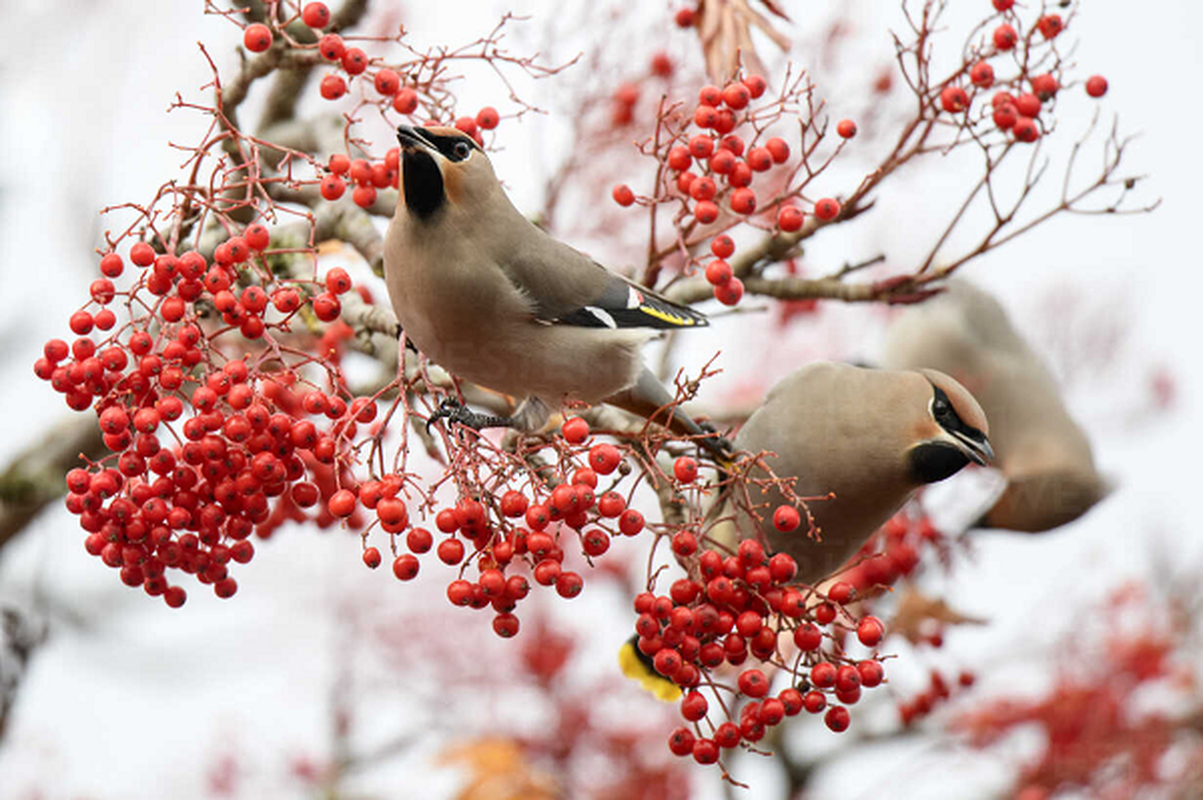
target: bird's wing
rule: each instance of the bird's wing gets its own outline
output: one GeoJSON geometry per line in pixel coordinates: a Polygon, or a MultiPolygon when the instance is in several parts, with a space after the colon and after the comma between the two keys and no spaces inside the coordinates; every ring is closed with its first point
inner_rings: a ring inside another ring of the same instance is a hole
{"type": "Polygon", "coordinates": [[[706,316],[690,308],[673,302],[610,271],[584,254],[540,232],[538,246],[511,254],[501,265],[511,283],[530,301],[536,319],[549,324],[615,329],[630,328],[648,328],[667,329],[701,327],[709,325],[706,316]]]}

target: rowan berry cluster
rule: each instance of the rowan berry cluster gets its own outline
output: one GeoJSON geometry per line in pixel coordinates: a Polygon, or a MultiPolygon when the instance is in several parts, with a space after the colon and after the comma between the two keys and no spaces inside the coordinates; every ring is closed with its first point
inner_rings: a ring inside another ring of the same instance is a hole
{"type": "Polygon", "coordinates": [[[879,586],[890,586],[913,573],[929,548],[942,557],[947,557],[948,545],[947,538],[935,527],[927,516],[922,514],[914,516],[904,509],[892,517],[875,535],[865,542],[851,562],[851,566],[841,572],[839,577],[863,593],[879,586]]]}
{"type": "MultiPolygon", "coordinates": [[[[1065,23],[1059,14],[1043,14],[1026,30],[1012,0],[993,0],[993,6],[1005,18],[990,34],[990,44],[982,47],[978,59],[966,64],[967,70],[956,76],[939,91],[939,103],[943,111],[956,115],[970,112],[974,101],[988,90],[998,88],[987,104],[981,103],[978,114],[988,118],[998,130],[1008,133],[1015,141],[1029,143],[1037,141],[1050,124],[1042,117],[1062,87],[1063,69],[1059,56],[1053,51],[1051,69],[1043,69],[1051,53],[1039,53],[1038,44],[1051,42],[1065,29],[1065,23]],[[996,77],[996,68],[1011,73],[1005,78],[996,77]],[[969,88],[960,85],[964,78],[968,78],[969,88]]],[[[1106,79],[1094,75],[1086,82],[1086,91],[1092,97],[1101,97],[1106,91],[1106,79]]]]}
{"type": "MultiPolygon", "coordinates": [[[[682,529],[672,538],[672,548],[691,576],[674,581],[667,596],[646,592],[635,598],[637,648],[651,659],[656,672],[685,689],[680,713],[692,726],[682,726],[671,733],[669,747],[676,755],[692,755],[700,764],[716,763],[722,750],[756,743],[773,726],[803,711],[824,715],[825,724],[836,733],[846,730],[851,721],[847,707],[859,701],[863,688],[874,688],[884,681],[883,665],[876,657],[853,659],[845,652],[845,641],[852,632],[865,648],[874,649],[884,637],[884,625],[874,616],[854,617],[847,605],[857,597],[850,583],[837,583],[825,594],[792,583],[798,569],[792,557],[781,552],[770,556],[758,541],[742,540],[736,553],[725,557],[715,549],[700,550],[694,534],[682,529]],[[724,670],[745,665],[749,658],[756,664],[739,671],[734,689],[721,681],[724,670]],[[779,671],[790,675],[790,685],[771,695],[771,674],[779,671]],[[736,716],[724,693],[748,700],[736,716]],[[710,718],[710,703],[703,692],[710,692],[718,704],[718,723],[710,718]]],[[[796,508],[782,505],[775,513],[783,524],[798,523],[796,508]]]]}
{"type": "MultiPolygon", "coordinates": [[[[330,511],[337,516],[349,515],[360,503],[377,517],[364,533],[365,544],[377,526],[388,535],[396,578],[409,581],[420,573],[420,557],[432,551],[441,563],[458,568],[457,577],[448,583],[446,593],[452,605],[494,611],[493,628],[498,635],[509,638],[518,632],[520,623],[514,611],[531,590],[531,583],[555,589],[560,598],[575,599],[586,584],[580,573],[564,567],[567,549],[576,549],[590,564],[607,553],[615,536],[638,536],[645,528],[644,517],[617,488],[631,471],[628,446],[591,441],[589,424],[579,416],[566,420],[555,443],[559,456],[553,480],[545,469],[534,475],[510,454],[486,470],[490,488],[467,492],[455,505],[438,509],[427,501],[436,533],[414,525],[400,492],[406,487],[397,474],[366,481],[355,489],[345,488],[330,498],[330,511]],[[599,489],[602,480],[609,478],[611,486],[599,489]],[[403,533],[403,549],[397,545],[403,533]]],[[[367,546],[363,561],[373,569],[383,561],[378,547],[367,546]]],[[[676,465],[677,480],[688,482],[697,476],[696,461],[691,476],[683,476],[684,464],[694,460],[682,457],[676,465]]]]}
{"type": "MultiPolygon", "coordinates": [[[[33,368],[76,411],[94,410],[109,456],[67,474],[67,508],[81,519],[87,551],[120,572],[121,580],[177,607],[185,602],[185,589],[167,582],[170,569],[192,574],[224,598],[238,590],[229,563],[246,563],[254,556],[251,534],[264,538],[285,519],[316,519],[321,526],[333,523],[322,501],[333,496],[358,424],[372,421],[377,407],[371,399],[349,397],[330,364],[321,376],[332,389],[325,393],[303,375],[312,356],[291,346],[292,328],[304,315],[328,323],[340,316],[340,296],[353,288],[345,269],[330,269],[323,283],[278,280],[271,268],[271,231],[257,222],[217,246],[210,260],[194,249],[180,254],[158,251],[145,241],[134,242],[124,259],[115,249],[99,259],[100,277],[91,284],[91,300],[68,320],[75,341],[50,340],[33,368]],[[113,281],[125,273],[127,260],[136,270],[128,289],[118,290],[113,281]],[[114,306],[124,313],[119,325],[114,306]]],[[[338,348],[327,335],[322,346],[338,348]]]]}
{"type": "MultiPolygon", "coordinates": [[[[782,137],[766,135],[768,124],[781,115],[782,99],[768,97],[760,104],[754,103],[765,95],[767,83],[760,75],[749,75],[721,87],[710,85],[701,88],[691,116],[679,115],[662,119],[661,124],[668,123],[669,143],[655,152],[674,176],[669,196],[641,198],[644,204],[679,201],[685,206],[677,224],[707,226],[718,224],[730,227],[755,214],[759,206],[775,216],[775,230],[791,233],[802,229],[806,213],[779,189],[792,179],[790,146],[782,137]],[[766,173],[767,193],[779,192],[763,205],[751,185],[760,173],[766,173]],[[771,173],[780,168],[791,174],[783,179],[771,173]]],[[[743,283],[725,260],[736,250],[731,236],[721,235],[712,241],[711,250],[716,259],[707,264],[705,275],[719,301],[730,306],[738,304],[744,293],[743,283]]],[[[821,198],[813,204],[811,213],[821,222],[830,222],[840,216],[841,204],[833,198],[821,198]]],[[[625,184],[614,187],[612,196],[620,206],[629,206],[641,199],[625,184]]],[[[855,123],[847,119],[841,123],[840,135],[846,139],[855,135],[855,123]]]]}

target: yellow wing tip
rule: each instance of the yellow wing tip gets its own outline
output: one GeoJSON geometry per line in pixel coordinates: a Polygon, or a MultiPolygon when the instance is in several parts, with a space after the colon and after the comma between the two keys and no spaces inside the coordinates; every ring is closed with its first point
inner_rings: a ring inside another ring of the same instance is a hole
{"type": "Polygon", "coordinates": [[[683,695],[680,687],[657,673],[650,667],[637,651],[635,641],[629,640],[619,648],[618,660],[622,672],[626,677],[639,683],[642,688],[660,700],[666,702],[676,702],[683,695]]]}
{"type": "Polygon", "coordinates": [[[676,325],[684,327],[692,326],[696,324],[696,320],[689,316],[670,313],[650,305],[641,305],[639,308],[643,313],[670,323],[676,325]]]}

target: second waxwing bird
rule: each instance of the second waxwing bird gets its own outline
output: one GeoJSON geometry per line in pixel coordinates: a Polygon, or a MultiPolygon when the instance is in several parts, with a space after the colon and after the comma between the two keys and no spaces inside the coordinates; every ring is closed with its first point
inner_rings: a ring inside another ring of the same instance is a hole
{"type": "MultiPolygon", "coordinates": [[[[792,490],[797,497],[836,496],[807,504],[821,535],[817,541],[809,537],[805,515],[800,528],[784,533],[774,528],[774,509],[788,502],[776,486],[763,495],[750,480],[746,486],[752,504],[769,503],[766,509],[756,511],[763,519],[760,527],[773,551],[790,553],[798,565],[797,581],[811,584],[835,571],[922,486],[951,476],[972,462],[983,466],[993,458],[986,417],[971,393],[950,377],[934,370],[894,371],[863,368],[841,363],[819,362],[802,367],[778,382],[736,436],[735,448],[754,454],[771,450],[764,462],[778,478],[797,478],[792,490]]],[[[737,502],[734,513],[741,539],[755,535],[755,524],[737,502]]],[[[750,479],[768,477],[758,468],[753,468],[750,479]]]]}
{"type": "MultiPolygon", "coordinates": [[[[508,426],[528,431],[540,427],[565,399],[590,403],[606,402],[648,417],[674,399],[642,362],[641,347],[660,330],[708,326],[707,317],[638,286],[542,231],[515,209],[495,175],[488,157],[472,138],[453,128],[400,126],[397,131],[402,153],[402,190],[385,242],[385,280],[396,315],[407,335],[430,358],[462,378],[523,400],[512,417],[485,416],[454,408],[439,412],[476,427],[508,426]]],[[[668,423],[675,431],[695,436],[717,456],[730,446],[724,439],[706,431],[678,409],[668,423]]]]}
{"type": "Polygon", "coordinates": [[[1005,490],[977,525],[1034,533],[1049,530],[1079,518],[1110,491],[1106,480],[1097,472],[1087,436],[1068,413],[1055,380],[1044,361],[1016,331],[1002,306],[993,296],[964,280],[951,280],[945,293],[902,312],[886,334],[885,365],[898,368],[931,367],[952,375],[973,391],[989,418],[998,467],[1008,481],[1005,490]]]}

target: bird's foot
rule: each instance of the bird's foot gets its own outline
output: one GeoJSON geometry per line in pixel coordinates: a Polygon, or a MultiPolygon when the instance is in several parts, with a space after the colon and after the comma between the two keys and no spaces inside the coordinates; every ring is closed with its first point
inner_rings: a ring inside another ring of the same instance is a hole
{"type": "Polygon", "coordinates": [[[713,435],[695,440],[722,464],[729,464],[735,451],[733,444],[730,440],[718,434],[717,428],[711,423],[707,421],[697,423],[702,430],[713,435]]]}
{"type": "Polygon", "coordinates": [[[469,409],[454,397],[448,397],[442,401],[438,409],[427,420],[426,427],[428,431],[435,422],[441,419],[457,422],[474,430],[492,427],[514,427],[515,423],[514,419],[510,417],[474,412],[469,409]]]}

